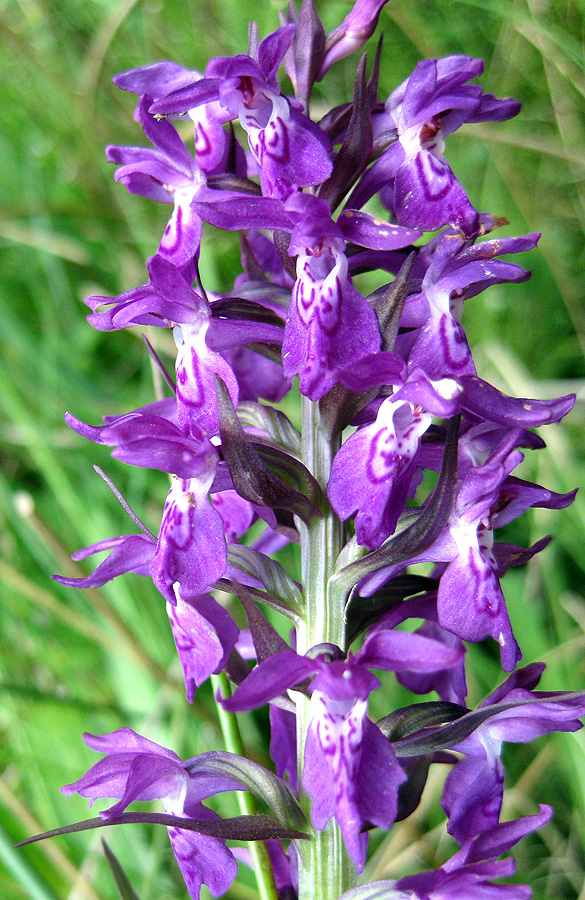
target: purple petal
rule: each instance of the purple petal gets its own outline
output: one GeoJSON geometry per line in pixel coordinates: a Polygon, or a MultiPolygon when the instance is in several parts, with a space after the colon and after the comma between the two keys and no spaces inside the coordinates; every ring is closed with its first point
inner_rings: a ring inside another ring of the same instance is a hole
{"type": "Polygon", "coordinates": [[[438,641],[418,634],[384,629],[373,632],[367,638],[357,656],[362,665],[398,672],[411,671],[425,673],[449,669],[459,664],[463,657],[463,647],[449,647],[438,641]]]}
{"type": "Polygon", "coordinates": [[[460,399],[461,408],[471,416],[511,427],[537,427],[541,425],[560,421],[572,408],[575,402],[575,395],[573,394],[554,400],[547,401],[510,398],[503,394],[494,387],[474,376],[465,375],[459,379],[464,391],[460,399]]]}
{"type": "Polygon", "coordinates": [[[339,217],[338,224],[346,241],[375,250],[394,250],[409,246],[422,236],[422,231],[414,229],[409,229],[383,221],[365,212],[346,208],[339,217]]]}
{"type": "Polygon", "coordinates": [[[205,495],[195,495],[189,483],[175,478],[165,504],[156,552],[152,561],[151,572],[155,585],[172,605],[176,603],[175,588],[176,583],[182,599],[190,599],[203,593],[225,573],[227,562],[227,552],[222,519],[205,495]]]}
{"type": "Polygon", "coordinates": [[[246,711],[263,705],[319,670],[320,665],[318,661],[299,656],[291,650],[278,653],[270,657],[258,665],[240,685],[231,697],[222,699],[223,707],[232,712],[246,711]]]}
{"type": "Polygon", "coordinates": [[[471,233],[477,229],[478,213],[471,205],[466,194],[447,163],[428,151],[422,149],[413,159],[405,163],[398,169],[394,185],[394,207],[398,223],[404,226],[425,231],[435,231],[445,225],[453,223],[460,225],[465,231],[471,233]]]}
{"type": "MultiPolygon", "coordinates": [[[[149,574],[149,570],[155,553],[155,548],[152,538],[142,534],[136,534],[122,537],[117,539],[119,541],[105,561],[99,564],[93,573],[85,578],[69,578],[53,575],[53,579],[67,586],[79,588],[93,588],[102,586],[120,575],[129,572],[145,575],[149,574]]],[[[94,549],[88,548],[88,553],[97,551],[104,548],[104,542],[100,545],[94,545],[94,549]]]]}
{"type": "Polygon", "coordinates": [[[193,703],[196,688],[205,681],[213,673],[220,671],[224,666],[238,638],[239,631],[228,612],[209,595],[203,594],[188,601],[179,598],[175,606],[167,603],[167,610],[184,676],[188,702],[193,703]]]}

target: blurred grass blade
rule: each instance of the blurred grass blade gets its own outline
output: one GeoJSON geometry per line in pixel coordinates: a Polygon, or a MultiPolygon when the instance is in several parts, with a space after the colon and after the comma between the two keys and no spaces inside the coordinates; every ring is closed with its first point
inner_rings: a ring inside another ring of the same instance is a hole
{"type": "Polygon", "coordinates": [[[133,888],[127,876],[117,858],[112,851],[106,841],[102,838],[102,844],[109,867],[119,892],[122,900],[140,900],[133,888]]]}

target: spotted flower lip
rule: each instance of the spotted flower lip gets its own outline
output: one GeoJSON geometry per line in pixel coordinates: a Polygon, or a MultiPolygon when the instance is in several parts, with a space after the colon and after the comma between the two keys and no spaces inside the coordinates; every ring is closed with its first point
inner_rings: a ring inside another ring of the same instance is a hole
{"type": "Polygon", "coordinates": [[[297,255],[297,278],[293,289],[282,349],[283,370],[286,376],[299,375],[301,392],[314,401],[324,396],[337,382],[336,372],[354,360],[378,350],[381,344],[381,336],[375,312],[354,287],[349,276],[344,242],[340,227],[332,220],[329,206],[325,201],[310,195],[296,195],[287,202],[286,207],[294,221],[289,252],[297,255]]]}
{"type": "Polygon", "coordinates": [[[454,381],[431,382],[422,371],[416,371],[404,381],[403,385],[380,405],[375,422],[360,429],[348,438],[336,455],[327,488],[328,497],[334,509],[343,521],[357,511],[355,522],[357,542],[372,549],[379,547],[394,530],[412,489],[414,471],[421,437],[431,424],[432,413],[449,416],[455,412],[459,388],[454,381]]]}
{"type": "Polygon", "coordinates": [[[418,63],[412,75],[389,96],[383,113],[374,119],[376,129],[381,132],[397,129],[398,139],[364,175],[351,196],[348,204],[359,208],[379,190],[393,210],[400,225],[432,231],[449,224],[456,224],[468,235],[478,234],[479,225],[478,214],[444,157],[444,138],[466,122],[499,121],[511,118],[519,112],[520,104],[513,100],[500,100],[483,92],[479,86],[467,84],[470,79],[483,73],[483,61],[462,56],[454,56],[441,59],[429,59],[418,63]]]}

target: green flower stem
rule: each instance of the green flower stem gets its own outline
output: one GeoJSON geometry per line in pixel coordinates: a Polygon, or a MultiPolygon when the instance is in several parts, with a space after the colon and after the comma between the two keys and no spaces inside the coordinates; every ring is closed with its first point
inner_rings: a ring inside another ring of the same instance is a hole
{"type": "MultiPolygon", "coordinates": [[[[306,525],[300,522],[302,579],[304,588],[305,618],[297,628],[297,652],[302,655],[313,646],[323,643],[333,643],[345,650],[344,609],[335,607],[335,601],[328,597],[328,582],[335,569],[335,563],[343,545],[344,530],[343,524],[328,505],[325,493],[333,458],[340,445],[339,439],[330,442],[321,428],[318,404],[302,396],[302,427],[303,463],[315,477],[323,490],[325,516],[306,525]]],[[[348,854],[339,827],[332,819],[323,831],[313,831],[311,842],[298,842],[297,849],[299,861],[299,900],[337,900],[341,894],[356,884],[355,866],[348,854]]],[[[302,772],[304,750],[310,719],[310,702],[297,693],[297,735],[299,776],[302,772]]],[[[300,800],[309,819],[310,813],[310,798],[302,790],[300,800]]]]}
{"type": "MultiPolygon", "coordinates": [[[[261,900],[278,900],[278,893],[274,879],[273,871],[266,844],[261,841],[249,841],[248,845],[250,850],[259,893],[261,900]]],[[[225,710],[221,703],[216,702],[217,712],[225,746],[228,751],[242,756],[246,756],[236,715],[225,710]]],[[[224,697],[230,696],[231,690],[230,685],[225,672],[210,676],[214,698],[219,694],[224,697]]],[[[240,810],[243,815],[253,815],[255,811],[253,796],[247,791],[238,791],[237,796],[240,810]]]]}

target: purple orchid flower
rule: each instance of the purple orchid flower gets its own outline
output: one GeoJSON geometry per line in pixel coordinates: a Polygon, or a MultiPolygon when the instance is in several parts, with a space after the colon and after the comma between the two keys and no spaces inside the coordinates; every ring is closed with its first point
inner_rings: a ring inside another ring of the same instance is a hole
{"type": "Polygon", "coordinates": [[[456,412],[456,399],[460,391],[456,383],[449,379],[432,384],[420,369],[413,373],[400,389],[381,403],[375,422],[358,430],[343,444],[334,459],[327,488],[328,497],[336,513],[345,521],[358,509],[355,521],[357,542],[372,549],[379,547],[388,536],[393,533],[410,491],[421,437],[431,424],[432,414],[448,418],[456,412]]]}
{"type": "Polygon", "coordinates": [[[312,675],[316,675],[311,684],[311,720],[306,741],[302,785],[313,800],[311,821],[321,831],[333,816],[338,822],[349,852],[360,872],[365,862],[367,837],[362,831],[365,822],[389,829],[396,818],[399,786],[407,778],[394,754],[392,747],[375,724],[366,716],[369,695],[380,683],[367,669],[378,668],[397,672],[412,671],[429,672],[457,665],[463,655],[460,648],[453,649],[427,638],[402,632],[386,630],[371,635],[355,656],[331,662],[321,658],[310,659],[287,650],[273,655],[257,666],[231,697],[222,701],[229,711],[252,709],[269,701],[312,675]]]}
{"type": "Polygon", "coordinates": [[[441,804],[449,820],[448,830],[460,845],[498,823],[503,797],[504,771],[501,756],[502,742],[524,743],[554,731],[573,732],[583,727],[578,718],[585,715],[585,695],[569,698],[556,692],[534,692],[544,669],[544,664],[534,664],[514,673],[493,693],[480,704],[479,708],[517,701],[534,699],[540,702],[502,710],[480,724],[472,734],[452,748],[466,754],[453,768],[446,779],[441,804]]]}
{"type": "Polygon", "coordinates": [[[445,137],[467,122],[498,121],[509,119],[518,113],[521,104],[513,100],[499,100],[489,94],[484,94],[479,86],[466,84],[470,79],[483,73],[483,61],[461,56],[452,56],[440,60],[432,59],[419,62],[411,76],[390,95],[381,116],[375,118],[377,131],[397,131],[398,139],[365,174],[350,198],[349,205],[360,207],[374,194],[383,188],[384,199],[394,211],[399,224],[433,232],[447,224],[458,225],[468,236],[477,233],[479,226],[478,215],[444,157],[445,137]]]}
{"type": "Polygon", "coordinates": [[[214,456],[208,458],[208,467],[195,478],[184,479],[173,475],[171,488],[166,499],[158,540],[136,519],[143,529],[143,534],[122,536],[106,539],[75,553],[72,559],[79,560],[103,550],[111,550],[109,555],[87,578],[68,578],[61,576],[53,576],[58,582],[67,586],[82,588],[98,587],[127,572],[152,576],[155,585],[169,603],[174,606],[178,599],[190,600],[199,596],[225,574],[227,563],[227,552],[223,521],[209,500],[208,493],[214,479],[217,463],[217,454],[214,449],[214,456]]]}
{"type": "Polygon", "coordinates": [[[150,97],[142,96],[139,103],[140,118],[146,136],[156,149],[129,147],[108,146],[106,150],[108,161],[119,165],[115,175],[116,180],[125,185],[130,192],[164,202],[174,202],[175,207],[158,249],[158,254],[179,268],[186,266],[199,250],[202,228],[200,216],[195,212],[192,205],[200,190],[207,186],[204,172],[190,154],[173,125],[168,120],[157,120],[147,111],[152,102],[150,97]]]}
{"type": "Polygon", "coordinates": [[[299,373],[301,392],[315,402],[332,388],[336,381],[336,372],[361,357],[380,349],[381,339],[377,318],[372,308],[353,286],[349,277],[344,241],[339,226],[332,221],[329,207],[326,202],[310,195],[296,195],[286,203],[287,208],[296,221],[291,238],[289,253],[297,256],[297,278],[292,295],[283,343],[283,366],[285,375],[289,377],[299,373]]]}
{"type": "Polygon", "coordinates": [[[502,254],[522,252],[536,247],[540,234],[533,234],[522,237],[485,241],[469,246],[449,228],[437,244],[431,263],[423,279],[421,293],[412,295],[407,299],[401,324],[408,328],[418,327],[419,331],[409,355],[409,366],[423,368],[431,378],[473,376],[476,372],[464,331],[460,323],[465,300],[478,294],[491,285],[510,282],[522,282],[530,277],[530,273],[517,265],[495,258],[502,254]]]}
{"type": "MultiPolygon", "coordinates": [[[[380,570],[363,581],[360,590],[361,595],[368,596],[405,566],[421,562],[447,563],[440,579],[438,593],[438,622],[442,627],[467,641],[478,642],[490,636],[499,642],[503,670],[512,672],[520,658],[520,650],[513,635],[499,579],[498,563],[493,551],[493,530],[499,523],[500,499],[510,473],[523,460],[523,453],[514,449],[522,432],[513,428],[490,455],[484,465],[468,469],[460,485],[448,526],[428,550],[399,565],[380,570]]],[[[514,516],[513,510],[527,509],[526,503],[560,508],[572,502],[574,495],[554,495],[549,492],[530,491],[519,501],[523,486],[514,482],[514,503],[509,516],[500,521],[508,523],[514,516]]]]}
{"type": "MultiPolygon", "coordinates": [[[[493,826],[469,841],[439,869],[409,876],[387,884],[397,891],[404,891],[409,900],[486,900],[487,896],[502,900],[530,900],[532,892],[528,886],[516,884],[505,885],[492,883],[494,878],[510,877],[515,871],[514,859],[497,860],[499,856],[507,852],[521,839],[549,822],[553,812],[551,807],[541,805],[537,814],[493,826]]],[[[351,891],[346,898],[351,900],[351,891]]]]}
{"type": "MultiPolygon", "coordinates": [[[[230,149],[230,141],[222,126],[226,119],[218,103],[209,103],[190,110],[188,114],[194,124],[194,136],[195,158],[197,165],[208,175],[218,174],[226,171],[227,160],[230,149]]],[[[122,89],[141,95],[147,95],[153,102],[203,78],[202,72],[187,69],[173,62],[161,62],[125,72],[114,77],[113,82],[122,89]]],[[[235,165],[237,170],[241,169],[241,174],[245,174],[245,161],[242,154],[243,167],[235,165]]]]}
{"type": "Polygon", "coordinates": [[[202,104],[217,100],[230,119],[238,118],[248,137],[250,149],[257,167],[264,197],[284,199],[300,188],[317,185],[325,181],[332,172],[332,164],[330,158],[331,145],[323,131],[290,103],[280,92],[276,75],[279,66],[292,41],[295,25],[286,25],[264,39],[258,46],[256,59],[242,55],[231,58],[216,58],[209,61],[204,78],[169,94],[151,105],[150,113],[167,115],[192,109],[202,104]]]}
{"type": "MultiPolygon", "coordinates": [[[[216,373],[224,381],[236,406],[238,398],[238,386],[229,364],[208,346],[206,339],[212,319],[209,303],[188,285],[176,267],[158,255],[148,260],[149,284],[116,298],[113,309],[106,314],[108,323],[113,327],[124,327],[135,324],[155,316],[169,324],[175,323],[174,335],[178,350],[176,362],[178,424],[185,434],[198,438],[201,429],[212,435],[219,432],[214,377],[216,373]]],[[[86,301],[95,308],[103,304],[105,298],[97,297],[86,301]]]]}
{"type": "MultiPolygon", "coordinates": [[[[199,801],[217,791],[242,787],[225,779],[226,784],[220,784],[217,775],[194,779],[190,777],[184,762],[174,753],[125,727],[108,735],[83,734],[87,746],[107,755],[78,780],[60,789],[67,796],[77,793],[90,799],[90,805],[95,799],[108,797],[119,798],[119,802],[99,814],[103,819],[111,819],[121,814],[132,801],[160,799],[167,814],[204,820],[220,818],[199,801]]],[[[237,861],[221,839],[169,826],[168,832],[175,855],[192,899],[199,898],[201,885],[205,884],[215,898],[227,890],[237,874],[237,861]]]]}

